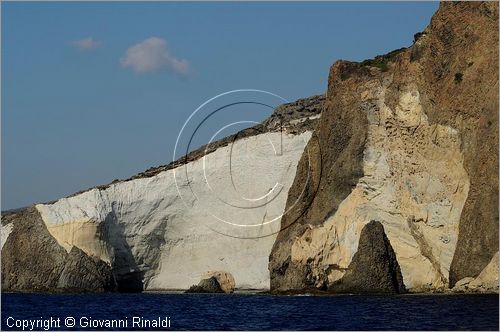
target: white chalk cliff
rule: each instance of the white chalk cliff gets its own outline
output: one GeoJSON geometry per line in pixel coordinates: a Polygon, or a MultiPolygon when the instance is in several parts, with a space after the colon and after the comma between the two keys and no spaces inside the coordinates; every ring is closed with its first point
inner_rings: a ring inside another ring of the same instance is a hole
{"type": "Polygon", "coordinates": [[[206,272],[213,270],[227,271],[234,276],[237,288],[269,289],[268,257],[280,225],[280,217],[284,212],[288,190],[294,178],[297,164],[311,135],[310,130],[296,135],[277,132],[270,132],[237,140],[234,144],[222,147],[200,159],[153,176],[112,184],[104,190],[96,188],[68,198],[63,198],[52,204],[40,204],[36,205],[50,233],[68,252],[75,246],[112,264],[117,280],[133,273],[141,281],[145,290],[160,289],[186,289],[197,283],[206,272]]]}

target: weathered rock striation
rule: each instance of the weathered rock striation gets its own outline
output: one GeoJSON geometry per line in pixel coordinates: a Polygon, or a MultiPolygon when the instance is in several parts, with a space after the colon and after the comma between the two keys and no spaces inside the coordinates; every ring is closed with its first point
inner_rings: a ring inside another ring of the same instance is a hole
{"type": "Polygon", "coordinates": [[[299,163],[296,177],[289,193],[287,206],[291,206],[305,186],[310,195],[281,219],[282,227],[270,255],[271,291],[276,292],[299,292],[312,289],[342,291],[341,284],[350,292],[387,289],[387,278],[369,278],[370,268],[359,269],[360,256],[367,255],[363,229],[374,219],[380,222],[394,252],[401,272],[403,284],[397,282],[391,291],[445,291],[463,277],[477,278],[498,251],[498,3],[442,3],[426,31],[417,34],[413,45],[361,63],[338,61],[331,68],[325,105],[320,122],[309,143],[314,157],[304,155],[299,163]]]}

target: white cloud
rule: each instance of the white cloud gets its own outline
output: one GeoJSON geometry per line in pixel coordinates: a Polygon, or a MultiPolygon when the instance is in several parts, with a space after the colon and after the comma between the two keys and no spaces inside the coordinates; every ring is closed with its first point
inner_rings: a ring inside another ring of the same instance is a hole
{"type": "Polygon", "coordinates": [[[183,75],[188,74],[190,68],[189,61],[182,59],[178,59],[169,53],[167,46],[167,42],[163,39],[156,37],[151,37],[141,42],[130,47],[126,52],[125,56],[120,60],[123,67],[131,67],[136,73],[144,73],[158,71],[164,69],[183,75]]]}
{"type": "Polygon", "coordinates": [[[73,41],[71,42],[72,46],[80,50],[89,50],[94,49],[101,45],[102,43],[93,39],[92,37],[88,37],[82,39],[73,41]]]}

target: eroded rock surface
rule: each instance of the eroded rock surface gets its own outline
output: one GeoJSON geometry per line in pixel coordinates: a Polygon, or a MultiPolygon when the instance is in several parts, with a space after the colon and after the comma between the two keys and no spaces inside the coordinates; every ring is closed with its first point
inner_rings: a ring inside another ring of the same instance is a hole
{"type": "Polygon", "coordinates": [[[353,258],[343,277],[329,286],[329,291],[348,293],[403,293],[406,291],[398,262],[395,254],[390,242],[385,234],[383,225],[377,221],[371,221],[363,227],[360,235],[358,249],[353,258]]]}
{"type": "Polygon", "coordinates": [[[97,292],[114,290],[114,282],[110,266],[96,257],[91,257],[76,248],[68,254],[49,233],[38,212],[35,208],[31,207],[20,212],[2,217],[2,228],[9,224],[11,229],[2,248],[2,291],[93,291],[97,292]]]}
{"type": "Polygon", "coordinates": [[[115,288],[115,281],[109,263],[107,263],[94,256],[89,256],[76,246],[73,246],[67,258],[57,284],[57,288],[66,290],[77,291],[85,291],[89,290],[98,291],[113,291],[115,288]]]}
{"type": "Polygon", "coordinates": [[[203,279],[196,285],[191,286],[186,292],[187,293],[224,293],[224,292],[218,280],[214,277],[209,277],[211,278],[203,279]]]}
{"type": "Polygon", "coordinates": [[[412,291],[444,291],[459,279],[468,276],[475,278],[486,266],[498,249],[498,3],[443,3],[428,27],[410,48],[398,50],[362,63],[339,61],[331,67],[327,96],[320,123],[309,142],[313,157],[304,155],[299,163],[296,178],[289,192],[288,202],[294,202],[304,185],[310,195],[282,219],[282,229],[270,254],[271,287],[274,292],[297,291],[311,289],[330,289],[344,278],[359,248],[361,231],[370,220],[380,220],[397,258],[405,287],[412,291]]]}
{"type": "Polygon", "coordinates": [[[223,271],[212,271],[205,274],[203,279],[196,285],[191,286],[186,292],[189,293],[233,293],[235,289],[235,281],[233,277],[230,273],[223,271]]]}
{"type": "Polygon", "coordinates": [[[498,251],[493,257],[490,262],[476,278],[467,277],[462,279],[455,284],[453,291],[458,292],[468,292],[489,293],[493,292],[498,294],[499,290],[499,280],[498,276],[499,268],[499,256],[498,251]]]}
{"type": "Polygon", "coordinates": [[[213,277],[217,280],[222,290],[226,293],[233,293],[235,289],[236,285],[235,280],[232,274],[224,271],[210,271],[204,274],[204,278],[208,278],[213,277]]]}

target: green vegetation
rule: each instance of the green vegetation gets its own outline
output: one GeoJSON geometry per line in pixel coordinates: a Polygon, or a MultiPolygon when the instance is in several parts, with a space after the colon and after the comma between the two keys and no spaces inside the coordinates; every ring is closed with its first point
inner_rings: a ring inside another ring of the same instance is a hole
{"type": "Polygon", "coordinates": [[[375,67],[379,68],[384,72],[388,71],[388,63],[394,61],[394,60],[399,53],[403,52],[407,48],[399,48],[401,49],[394,50],[384,55],[379,55],[372,59],[365,60],[359,64],[363,67],[368,66],[375,67]]]}
{"type": "Polygon", "coordinates": [[[426,34],[423,32],[416,32],[418,33],[414,34],[414,38],[413,43],[416,43],[418,40],[419,39],[426,34]]]}
{"type": "Polygon", "coordinates": [[[459,72],[460,73],[456,73],[454,79],[455,83],[459,83],[462,82],[463,76],[463,74],[459,72]]]}

